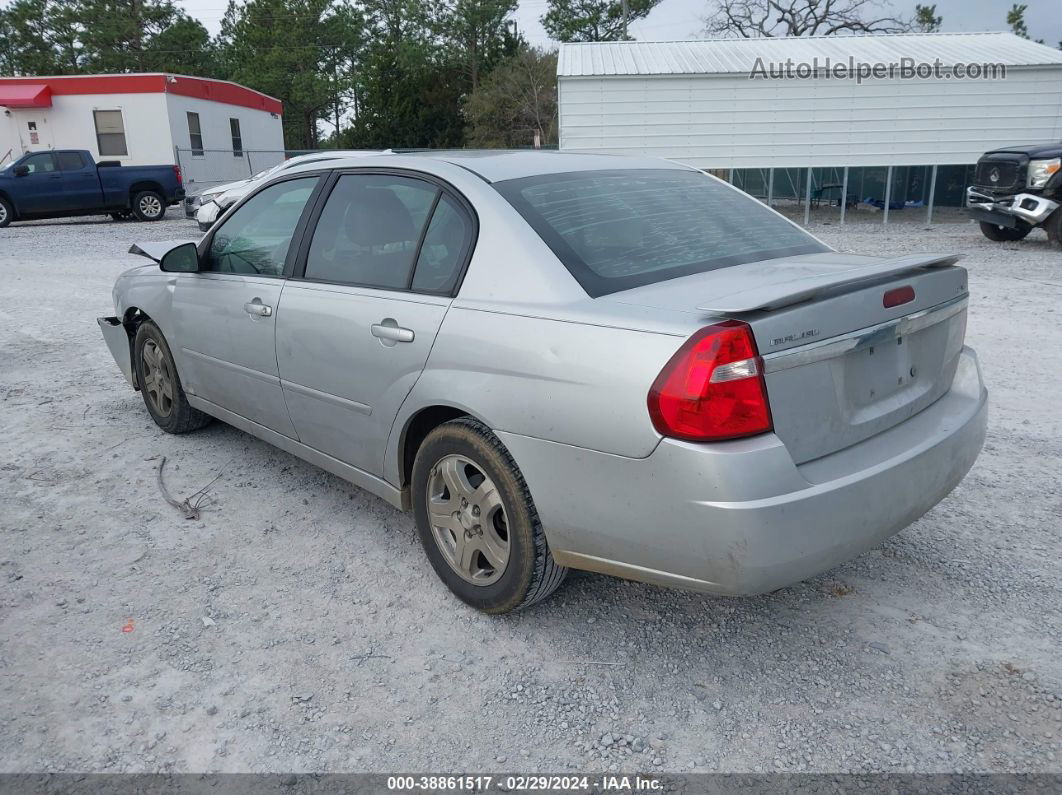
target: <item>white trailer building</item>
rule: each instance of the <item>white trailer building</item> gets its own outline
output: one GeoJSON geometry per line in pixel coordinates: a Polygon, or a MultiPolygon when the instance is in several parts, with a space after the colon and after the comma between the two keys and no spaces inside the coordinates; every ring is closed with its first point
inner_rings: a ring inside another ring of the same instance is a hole
{"type": "Polygon", "coordinates": [[[898,205],[959,204],[972,166],[984,151],[1005,145],[1062,139],[1062,52],[1004,32],[706,40],[679,42],[562,43],[558,63],[560,149],[660,156],[729,176],[736,184],[757,195],[839,202],[840,196],[881,199],[886,207],[898,205]],[[921,69],[921,76],[905,76],[902,68],[921,69]]]}
{"type": "Polygon", "coordinates": [[[97,160],[116,160],[126,165],[179,164],[189,185],[242,178],[283,160],[282,102],[249,88],[225,81],[159,73],[0,78],[0,166],[28,151],[52,149],[88,149],[97,160]]]}

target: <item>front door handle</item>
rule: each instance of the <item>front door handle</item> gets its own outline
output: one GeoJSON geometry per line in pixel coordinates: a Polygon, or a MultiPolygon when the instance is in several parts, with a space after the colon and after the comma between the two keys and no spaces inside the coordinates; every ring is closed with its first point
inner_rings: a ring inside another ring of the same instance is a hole
{"type": "Polygon", "coordinates": [[[253,316],[268,317],[272,315],[272,307],[268,305],[263,304],[260,299],[256,298],[252,301],[244,304],[244,309],[248,314],[253,316]]]}
{"type": "Polygon", "coordinates": [[[384,345],[392,345],[399,342],[406,343],[410,343],[414,341],[415,335],[412,329],[400,327],[393,318],[386,318],[377,324],[373,324],[370,329],[373,336],[380,338],[384,345]]]}

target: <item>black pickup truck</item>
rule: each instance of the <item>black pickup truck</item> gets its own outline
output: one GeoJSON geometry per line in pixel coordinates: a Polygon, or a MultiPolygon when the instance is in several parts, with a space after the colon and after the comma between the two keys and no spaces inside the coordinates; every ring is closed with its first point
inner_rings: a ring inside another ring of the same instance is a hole
{"type": "Polygon", "coordinates": [[[1054,246],[1062,247],[1062,142],[1045,144],[1012,146],[986,152],[976,164],[974,184],[967,188],[967,207],[972,217],[979,222],[982,233],[992,241],[1014,241],[1023,239],[1034,227],[1043,227],[1054,246]]]}
{"type": "Polygon", "coordinates": [[[95,162],[89,152],[84,150],[55,150],[26,154],[0,171],[0,229],[13,221],[99,214],[109,214],[117,220],[131,216],[143,221],[159,220],[164,216],[167,206],[180,203],[185,193],[179,167],[172,165],[122,166],[116,162],[95,162]]]}

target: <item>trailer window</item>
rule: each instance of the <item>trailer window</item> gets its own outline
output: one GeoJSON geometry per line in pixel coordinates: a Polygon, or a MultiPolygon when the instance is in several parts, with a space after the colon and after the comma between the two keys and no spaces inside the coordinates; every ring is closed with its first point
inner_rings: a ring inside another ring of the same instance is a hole
{"type": "Polygon", "coordinates": [[[103,156],[128,156],[128,152],[122,114],[122,110],[93,110],[97,141],[98,155],[103,156]]]}
{"type": "Polygon", "coordinates": [[[744,263],[830,250],[808,233],[744,193],[697,171],[673,169],[609,170],[549,174],[494,183],[494,187],[512,204],[592,297],[744,263]]]}
{"type": "Polygon", "coordinates": [[[194,112],[187,112],[187,120],[189,132],[192,155],[200,157],[204,156],[204,147],[199,114],[194,112]]]}
{"type": "Polygon", "coordinates": [[[234,118],[230,118],[230,129],[232,145],[232,152],[235,157],[243,157],[242,138],[239,119],[234,118]]]}

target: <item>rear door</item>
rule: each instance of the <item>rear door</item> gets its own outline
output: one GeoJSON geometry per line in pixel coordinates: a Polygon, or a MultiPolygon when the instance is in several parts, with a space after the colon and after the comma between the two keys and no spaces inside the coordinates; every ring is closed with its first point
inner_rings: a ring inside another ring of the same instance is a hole
{"type": "Polygon", "coordinates": [[[72,151],[61,151],[54,154],[62,178],[63,190],[63,209],[72,211],[97,209],[104,206],[98,174],[94,163],[87,162],[81,153],[72,151]]]}
{"type": "Polygon", "coordinates": [[[301,442],[371,474],[381,474],[385,444],[397,411],[422,370],[473,246],[475,220],[465,201],[445,186],[420,175],[374,170],[337,174],[312,233],[306,236],[300,272],[286,285],[277,317],[277,357],[284,396],[301,442]]]}
{"type": "Polygon", "coordinates": [[[177,275],[173,303],[177,339],[183,363],[181,375],[186,389],[192,394],[289,437],[296,438],[281,392],[275,349],[276,315],[295,249],[292,243],[299,235],[320,178],[314,175],[286,180],[266,187],[248,200],[203,241],[200,252],[201,272],[177,275]]]}

